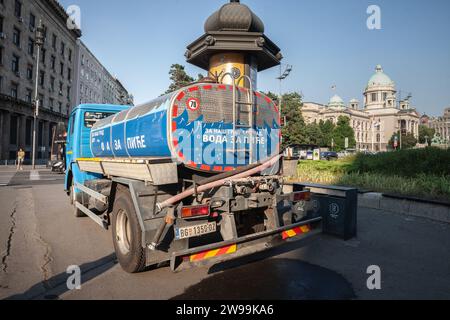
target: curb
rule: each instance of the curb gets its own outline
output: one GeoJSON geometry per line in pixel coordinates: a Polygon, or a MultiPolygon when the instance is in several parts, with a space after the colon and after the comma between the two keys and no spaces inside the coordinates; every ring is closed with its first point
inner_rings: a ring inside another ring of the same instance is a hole
{"type": "Polygon", "coordinates": [[[358,206],[360,207],[386,211],[395,213],[399,213],[412,216],[425,218],[446,223],[450,223],[450,206],[433,202],[431,203],[423,201],[425,200],[403,199],[398,199],[391,197],[387,197],[380,193],[367,193],[358,195],[358,206]]]}

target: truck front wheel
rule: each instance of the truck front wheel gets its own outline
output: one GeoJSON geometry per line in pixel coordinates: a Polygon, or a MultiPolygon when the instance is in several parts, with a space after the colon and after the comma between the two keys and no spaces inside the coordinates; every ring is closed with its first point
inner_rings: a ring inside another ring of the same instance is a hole
{"type": "Polygon", "coordinates": [[[121,188],[118,192],[115,200],[111,217],[113,240],[116,255],[121,266],[127,273],[136,273],[141,272],[145,269],[146,257],[146,250],[142,247],[141,238],[141,229],[129,191],[121,188]]]}

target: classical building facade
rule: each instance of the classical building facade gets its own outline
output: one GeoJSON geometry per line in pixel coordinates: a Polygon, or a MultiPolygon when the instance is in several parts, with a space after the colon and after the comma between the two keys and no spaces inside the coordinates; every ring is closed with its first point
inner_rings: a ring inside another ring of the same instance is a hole
{"type": "Polygon", "coordinates": [[[428,124],[429,127],[435,129],[436,133],[436,135],[443,139],[448,143],[450,142],[450,108],[445,108],[443,116],[439,117],[434,117],[429,119],[428,124]]]}
{"type": "Polygon", "coordinates": [[[77,74],[75,87],[76,89],[76,96],[75,100],[77,105],[87,103],[113,104],[132,105],[133,103],[133,98],[124,87],[118,79],[113,76],[109,72],[81,40],[77,40],[76,52],[77,74]]]}
{"type": "Polygon", "coordinates": [[[393,134],[402,130],[403,133],[410,133],[418,137],[419,131],[420,116],[415,109],[410,106],[409,100],[404,100],[397,103],[395,83],[384,73],[382,67],[378,65],[375,73],[370,79],[364,91],[364,104],[361,110],[358,100],[352,99],[348,105],[337,95],[333,96],[327,105],[310,102],[305,102],[302,109],[303,115],[307,123],[319,122],[321,120],[330,120],[336,124],[339,117],[344,116],[350,118],[350,124],[354,130],[358,150],[385,151],[390,148],[389,141],[393,134]]]}
{"type": "Polygon", "coordinates": [[[12,160],[16,158],[17,149],[22,148],[26,151],[26,160],[30,159],[32,148],[33,111],[34,89],[36,78],[36,68],[37,48],[35,44],[36,29],[40,20],[44,29],[45,40],[40,55],[40,65],[38,77],[38,98],[40,102],[40,107],[37,125],[37,159],[47,159],[49,155],[53,128],[60,122],[66,122],[74,99],[73,83],[74,79],[76,41],[81,35],[80,30],[68,30],[67,25],[68,15],[56,0],[2,0],[0,4],[0,130],[1,134],[0,149],[0,160],[12,160]]]}

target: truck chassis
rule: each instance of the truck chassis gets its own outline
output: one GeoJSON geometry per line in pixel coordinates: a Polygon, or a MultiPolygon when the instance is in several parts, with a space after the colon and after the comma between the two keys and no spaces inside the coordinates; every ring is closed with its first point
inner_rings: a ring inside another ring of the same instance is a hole
{"type": "MultiPolygon", "coordinates": [[[[292,186],[286,185],[281,174],[248,176],[244,178],[231,174],[214,187],[199,191],[204,183],[176,177],[175,182],[173,172],[167,172],[171,164],[160,161],[148,161],[144,160],[133,163],[148,166],[148,172],[152,174],[151,181],[105,175],[105,179],[94,179],[81,184],[74,181],[74,186],[77,196],[72,200],[78,216],[83,214],[88,216],[104,229],[112,229],[113,241],[118,260],[124,270],[131,273],[140,272],[149,266],[169,262],[172,270],[177,271],[189,266],[196,266],[221,262],[267,249],[283,243],[290,239],[302,239],[322,233],[322,216],[313,210],[310,200],[311,196],[310,190],[294,191],[292,186]],[[160,204],[187,190],[191,190],[192,196],[172,205],[161,208],[160,204]]],[[[114,160],[90,159],[78,159],[77,164],[82,169],[103,168],[111,165],[114,160]]],[[[128,170],[123,167],[131,164],[121,161],[113,164],[123,172],[128,170]]],[[[177,169],[176,163],[171,169],[177,169]]]]}

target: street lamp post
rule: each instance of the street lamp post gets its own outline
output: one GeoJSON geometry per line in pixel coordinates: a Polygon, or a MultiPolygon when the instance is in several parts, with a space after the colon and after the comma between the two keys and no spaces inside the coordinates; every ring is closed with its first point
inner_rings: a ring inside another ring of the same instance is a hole
{"type": "MultiPolygon", "coordinates": [[[[376,151],[375,150],[375,129],[381,127],[381,122],[373,122],[372,125],[372,152],[376,151]]],[[[381,130],[379,130],[380,132],[379,136],[380,138],[380,150],[378,151],[381,151],[381,130]]],[[[375,119],[372,120],[375,121],[375,119]]]]}
{"type": "Polygon", "coordinates": [[[36,64],[35,87],[34,97],[33,124],[33,135],[32,158],[32,165],[33,171],[36,167],[36,126],[39,114],[39,106],[40,102],[38,98],[38,90],[39,74],[40,52],[41,48],[44,43],[44,29],[42,25],[42,21],[40,19],[38,26],[36,30],[36,38],[35,42],[37,49],[36,64]]]}
{"type": "Polygon", "coordinates": [[[292,65],[286,65],[286,68],[284,72],[282,72],[282,64],[280,64],[280,76],[276,78],[279,80],[279,109],[280,115],[281,117],[282,107],[282,80],[286,79],[290,74],[291,73],[293,68],[292,65]]]}

